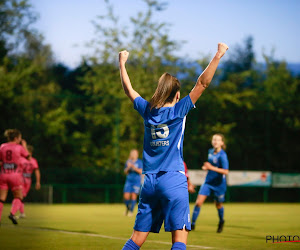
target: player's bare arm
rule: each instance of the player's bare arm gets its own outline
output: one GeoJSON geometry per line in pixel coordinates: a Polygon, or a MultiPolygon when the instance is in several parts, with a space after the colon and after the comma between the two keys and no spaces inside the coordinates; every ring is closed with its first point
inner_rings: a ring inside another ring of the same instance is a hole
{"type": "Polygon", "coordinates": [[[134,165],[132,163],[132,170],[133,170],[139,174],[142,174],[142,169],[138,168],[134,165]]]}
{"type": "Polygon", "coordinates": [[[124,170],[125,174],[128,174],[129,170],[132,169],[133,165],[134,166],[131,162],[127,162],[126,168],[124,170]]]}
{"type": "Polygon", "coordinates": [[[228,169],[224,169],[220,168],[214,166],[208,162],[205,162],[203,166],[202,167],[203,170],[209,170],[217,172],[217,173],[226,175],[230,172],[229,171],[228,169]]]}
{"type": "Polygon", "coordinates": [[[194,105],[204,91],[209,85],[214,75],[221,58],[225,53],[228,49],[228,46],[224,43],[219,43],[218,46],[218,50],[215,55],[214,57],[206,68],[199,77],[194,87],[189,94],[194,105]]]}
{"type": "Polygon", "coordinates": [[[122,86],[126,95],[127,95],[133,103],[134,99],[140,96],[132,87],[125,65],[129,56],[129,52],[125,50],[119,52],[119,62],[120,74],[122,86]]]}
{"type": "Polygon", "coordinates": [[[40,173],[39,169],[35,169],[35,174],[36,180],[35,189],[38,190],[41,188],[40,179],[40,173]]]}
{"type": "Polygon", "coordinates": [[[30,159],[31,156],[30,155],[27,148],[27,144],[26,140],[22,139],[20,143],[24,148],[28,154],[27,159],[30,159]]]}
{"type": "Polygon", "coordinates": [[[188,177],[187,179],[188,187],[188,192],[191,193],[195,193],[196,192],[195,187],[190,181],[188,177]]]}

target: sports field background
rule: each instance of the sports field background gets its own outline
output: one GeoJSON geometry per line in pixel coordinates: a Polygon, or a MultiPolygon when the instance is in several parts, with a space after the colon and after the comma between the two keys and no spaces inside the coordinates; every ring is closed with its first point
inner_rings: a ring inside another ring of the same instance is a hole
{"type": "MultiPolygon", "coordinates": [[[[19,220],[19,225],[13,226],[7,217],[10,206],[5,204],[0,234],[1,249],[121,249],[123,245],[131,235],[135,217],[124,217],[124,204],[113,204],[105,205],[101,204],[82,205],[73,204],[67,205],[43,205],[31,204],[26,206],[27,219],[19,220]]],[[[285,235],[300,235],[300,229],[300,204],[281,203],[283,204],[237,203],[225,204],[225,215],[226,221],[223,233],[216,234],[217,222],[217,211],[212,203],[207,203],[202,208],[195,230],[189,233],[187,249],[300,249],[300,243],[266,243],[266,235],[278,236],[285,235]]],[[[158,234],[150,234],[142,249],[171,249],[170,234],[162,231],[158,234]]]]}

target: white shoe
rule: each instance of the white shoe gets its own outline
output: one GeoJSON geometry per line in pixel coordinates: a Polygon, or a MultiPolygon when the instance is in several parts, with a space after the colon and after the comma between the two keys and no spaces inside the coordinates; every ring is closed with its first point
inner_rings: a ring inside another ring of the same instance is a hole
{"type": "Polygon", "coordinates": [[[133,212],[129,211],[128,213],[128,217],[132,217],[133,216],[133,212]]]}
{"type": "Polygon", "coordinates": [[[21,213],[18,217],[18,219],[22,218],[26,218],[26,217],[25,213],[21,213]]]}

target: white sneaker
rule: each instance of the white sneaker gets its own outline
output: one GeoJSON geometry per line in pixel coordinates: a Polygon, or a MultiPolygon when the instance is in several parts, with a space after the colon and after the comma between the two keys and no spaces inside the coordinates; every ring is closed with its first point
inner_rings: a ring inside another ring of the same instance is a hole
{"type": "Polygon", "coordinates": [[[21,213],[18,217],[18,219],[22,218],[26,218],[26,217],[25,213],[21,213]]]}
{"type": "Polygon", "coordinates": [[[133,216],[133,212],[129,211],[128,213],[128,217],[132,217],[133,216]]]}

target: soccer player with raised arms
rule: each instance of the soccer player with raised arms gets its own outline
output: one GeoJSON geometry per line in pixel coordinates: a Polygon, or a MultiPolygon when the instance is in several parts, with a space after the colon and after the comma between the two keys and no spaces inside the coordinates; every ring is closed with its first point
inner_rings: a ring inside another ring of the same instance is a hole
{"type": "Polygon", "coordinates": [[[138,158],[138,153],[137,149],[132,149],[130,152],[129,157],[125,164],[125,166],[124,173],[127,175],[126,180],[124,187],[123,194],[124,192],[124,202],[126,206],[126,210],[125,215],[132,216],[138,195],[140,191],[141,181],[141,177],[143,165],[142,161],[138,158]]]}
{"type": "Polygon", "coordinates": [[[208,161],[203,164],[202,169],[208,171],[204,184],[201,186],[196,202],[193,213],[192,222],[192,230],[194,230],[196,221],[199,214],[201,206],[209,195],[214,195],[214,198],[219,217],[219,222],[217,232],[220,233],[222,232],[224,224],[224,210],[223,203],[225,199],[225,194],[227,185],[225,176],[229,173],[229,165],[227,155],[225,151],[226,147],[224,135],[220,134],[214,134],[211,141],[213,148],[209,149],[208,154],[208,161]]]}
{"type": "Polygon", "coordinates": [[[150,232],[159,233],[162,223],[164,222],[165,231],[171,232],[172,236],[172,249],[186,249],[187,239],[188,233],[191,229],[187,180],[184,171],[183,157],[182,150],[186,116],[190,110],[194,108],[195,103],[209,85],[214,75],[221,58],[229,47],[223,43],[219,43],[217,52],[212,60],[204,71],[199,77],[194,87],[188,95],[180,100],[180,82],[172,75],[165,73],[160,77],[156,91],[149,102],[144,99],[133,89],[125,65],[129,55],[126,50],[119,52],[119,63],[122,86],[126,94],[134,104],[134,109],[137,110],[144,120],[143,170],[145,175],[138,206],[138,211],[135,222],[133,234],[129,240],[124,245],[123,249],[139,249],[145,241],[150,232]]]}

